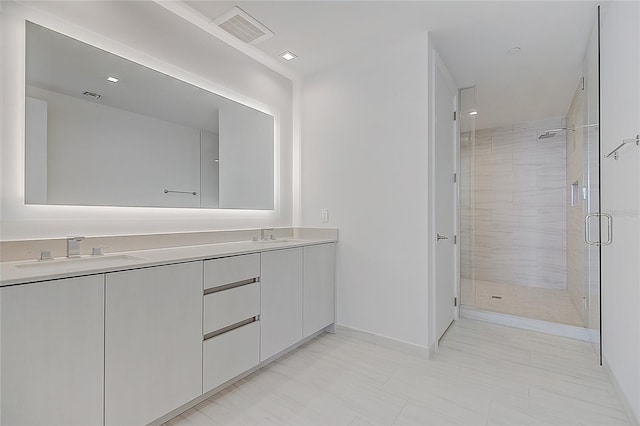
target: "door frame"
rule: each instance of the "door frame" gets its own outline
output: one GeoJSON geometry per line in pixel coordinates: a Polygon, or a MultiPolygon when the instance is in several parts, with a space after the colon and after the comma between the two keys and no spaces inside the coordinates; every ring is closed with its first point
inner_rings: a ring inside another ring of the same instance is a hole
{"type": "MultiPolygon", "coordinates": [[[[435,173],[435,96],[436,72],[440,72],[444,78],[449,89],[454,95],[454,102],[452,106],[459,116],[459,88],[436,49],[430,46],[429,51],[429,74],[428,88],[429,118],[427,159],[428,169],[428,195],[427,244],[428,255],[427,261],[428,293],[428,318],[429,324],[428,349],[429,357],[433,356],[437,350],[438,342],[436,327],[436,307],[439,302],[436,298],[436,271],[435,252],[436,248],[435,195],[436,182],[435,173]]],[[[459,319],[460,293],[460,250],[459,237],[460,223],[459,178],[452,188],[454,192],[454,234],[457,238],[454,251],[454,295],[458,302],[454,309],[454,320],[459,319]]],[[[453,137],[453,172],[459,177],[460,160],[459,137],[459,117],[454,122],[453,137]]]]}

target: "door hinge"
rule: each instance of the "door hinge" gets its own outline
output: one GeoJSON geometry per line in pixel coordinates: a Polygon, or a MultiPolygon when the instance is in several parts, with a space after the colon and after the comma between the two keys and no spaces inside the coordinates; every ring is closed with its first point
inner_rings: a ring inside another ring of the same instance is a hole
{"type": "Polygon", "coordinates": [[[454,307],[457,307],[457,297],[454,297],[454,307]]]}
{"type": "Polygon", "coordinates": [[[457,181],[457,173],[454,173],[453,176],[453,182],[456,183],[457,181]]]}
{"type": "Polygon", "coordinates": [[[458,112],[454,111],[453,116],[453,120],[456,121],[457,119],[457,113],[458,112]]]}
{"type": "Polygon", "coordinates": [[[454,235],[453,238],[453,243],[456,244],[457,244],[457,235],[454,235]]]}

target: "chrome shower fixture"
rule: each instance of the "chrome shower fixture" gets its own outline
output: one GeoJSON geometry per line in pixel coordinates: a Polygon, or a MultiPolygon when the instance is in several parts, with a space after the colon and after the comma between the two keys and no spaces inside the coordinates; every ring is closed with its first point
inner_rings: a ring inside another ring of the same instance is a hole
{"type": "Polygon", "coordinates": [[[566,127],[554,129],[547,130],[537,138],[540,140],[550,138],[556,136],[557,133],[563,131],[570,130],[574,131],[577,129],[583,128],[587,128],[599,126],[598,122],[593,124],[591,124],[576,126],[566,127]]]}
{"type": "Polygon", "coordinates": [[[549,130],[542,134],[537,138],[540,140],[555,137],[557,133],[557,132],[562,131],[567,129],[562,128],[564,129],[555,129],[549,130]]]}

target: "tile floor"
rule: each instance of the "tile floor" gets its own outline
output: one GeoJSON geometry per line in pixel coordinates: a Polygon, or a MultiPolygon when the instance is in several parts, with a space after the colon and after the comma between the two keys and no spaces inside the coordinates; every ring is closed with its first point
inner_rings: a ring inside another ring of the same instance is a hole
{"type": "Polygon", "coordinates": [[[462,278],[461,283],[461,303],[470,306],[489,311],[581,327],[584,327],[584,322],[571,300],[567,290],[542,288],[505,284],[462,278]],[[498,300],[493,296],[503,297],[498,300]]]}
{"type": "Polygon", "coordinates": [[[165,426],[194,425],[504,425],[631,425],[605,371],[599,366],[593,348],[585,342],[460,318],[453,324],[442,339],[438,353],[431,361],[341,335],[324,334],[168,422],[165,426]]]}

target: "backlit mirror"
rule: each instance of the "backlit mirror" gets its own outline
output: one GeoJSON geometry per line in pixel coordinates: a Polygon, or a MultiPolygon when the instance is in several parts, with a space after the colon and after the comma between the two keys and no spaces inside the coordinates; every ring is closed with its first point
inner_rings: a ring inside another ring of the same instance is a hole
{"type": "Polygon", "coordinates": [[[156,207],[274,209],[274,116],[267,114],[38,25],[26,22],[25,203],[32,204],[156,207]]]}

